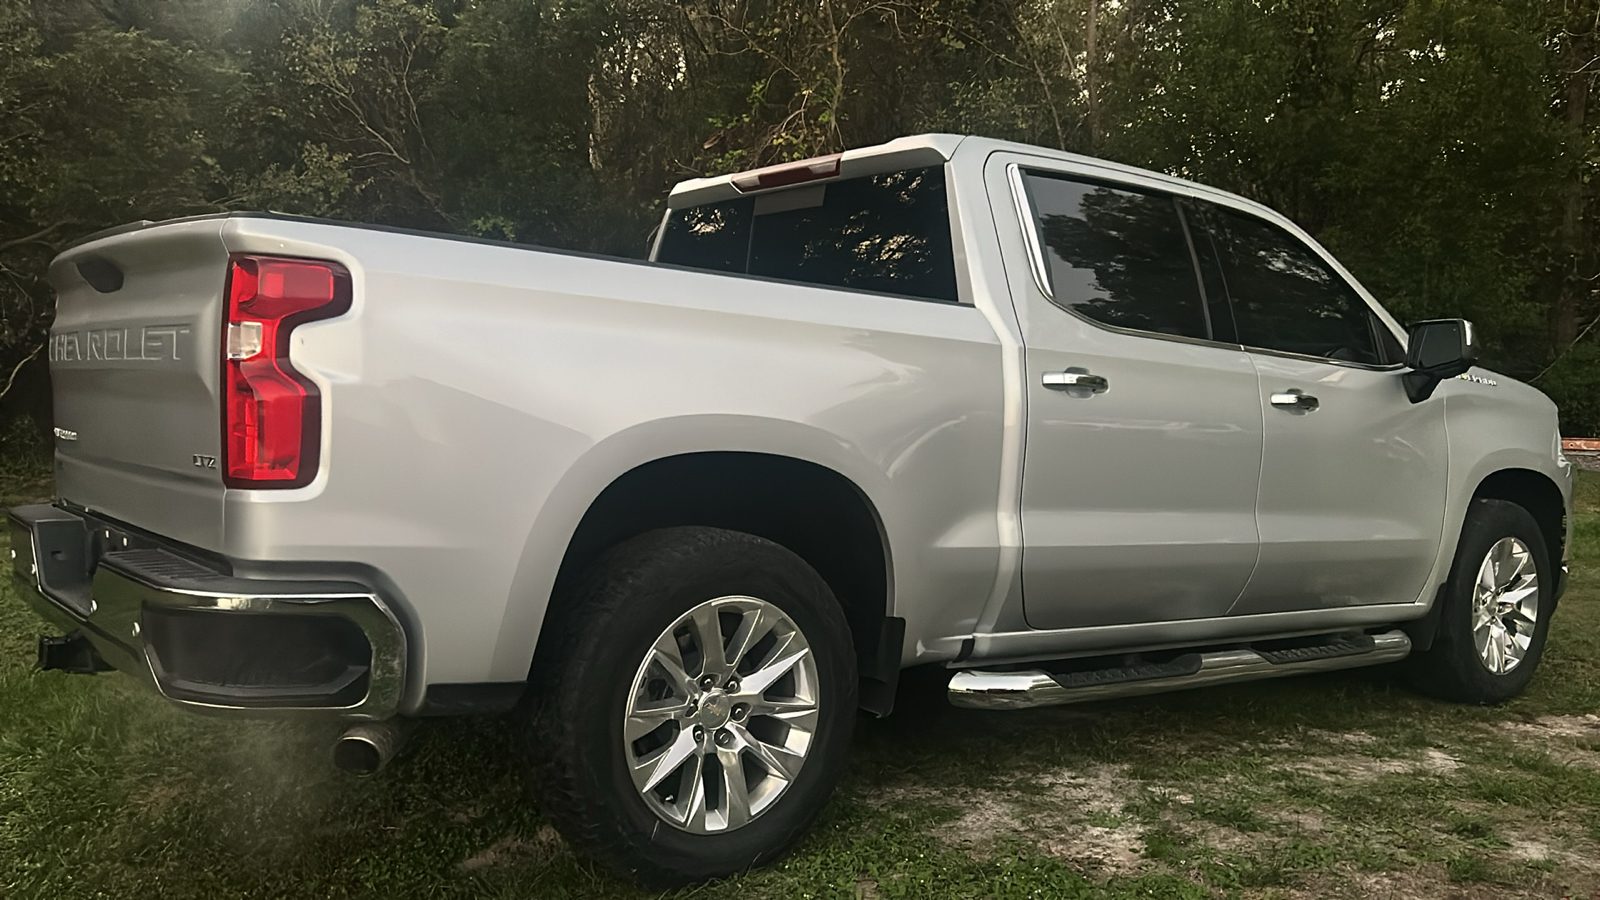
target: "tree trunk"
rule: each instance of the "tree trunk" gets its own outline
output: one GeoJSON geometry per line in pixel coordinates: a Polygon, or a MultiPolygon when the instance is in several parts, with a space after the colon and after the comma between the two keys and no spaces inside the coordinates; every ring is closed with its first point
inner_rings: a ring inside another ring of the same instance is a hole
{"type": "Polygon", "coordinates": [[[1589,31],[1570,35],[1570,52],[1566,55],[1569,65],[1564,94],[1568,150],[1575,157],[1564,191],[1560,237],[1563,265],[1558,289],[1551,309],[1550,324],[1552,358],[1565,352],[1578,338],[1580,309],[1590,291],[1588,264],[1590,255],[1586,234],[1586,206],[1588,186],[1583,181],[1584,155],[1587,148],[1587,120],[1592,73],[1580,70],[1594,55],[1596,44],[1592,21],[1589,31]]]}
{"type": "Polygon", "coordinates": [[[1098,149],[1101,137],[1097,77],[1098,71],[1097,40],[1099,0],[1088,0],[1086,31],[1086,46],[1085,77],[1091,150],[1098,149]]]}

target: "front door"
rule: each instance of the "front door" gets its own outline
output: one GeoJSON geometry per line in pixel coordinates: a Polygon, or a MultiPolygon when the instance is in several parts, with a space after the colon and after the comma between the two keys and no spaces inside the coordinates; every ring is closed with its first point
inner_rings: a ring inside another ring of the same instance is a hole
{"type": "Polygon", "coordinates": [[[1025,348],[1028,409],[1021,504],[1023,605],[1030,626],[1051,629],[1223,616],[1236,601],[1250,578],[1258,552],[1255,505],[1262,450],[1262,409],[1256,373],[1249,356],[1230,341],[1218,303],[1202,286],[1184,216],[1177,199],[1137,180],[1095,181],[1063,173],[1042,162],[1010,164],[1007,183],[1014,197],[995,202],[996,215],[1022,216],[1030,263],[1019,273],[1008,272],[1025,348]]]}
{"type": "Polygon", "coordinates": [[[1249,349],[1259,375],[1266,430],[1257,516],[1261,540],[1260,561],[1246,591],[1231,611],[1246,614],[1416,601],[1423,590],[1441,540],[1447,485],[1444,403],[1410,403],[1401,381],[1403,352],[1393,333],[1358,291],[1306,243],[1282,227],[1244,211],[1211,206],[1202,210],[1232,303],[1240,342],[1249,349]]]}

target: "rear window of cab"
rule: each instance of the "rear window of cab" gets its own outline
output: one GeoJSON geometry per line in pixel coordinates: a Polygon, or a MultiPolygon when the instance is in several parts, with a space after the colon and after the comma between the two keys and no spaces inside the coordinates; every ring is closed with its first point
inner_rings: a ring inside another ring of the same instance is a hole
{"type": "Polygon", "coordinates": [[[959,302],[944,171],[940,165],[792,188],[674,210],[668,216],[656,260],[666,264],[951,303],[959,302]]]}

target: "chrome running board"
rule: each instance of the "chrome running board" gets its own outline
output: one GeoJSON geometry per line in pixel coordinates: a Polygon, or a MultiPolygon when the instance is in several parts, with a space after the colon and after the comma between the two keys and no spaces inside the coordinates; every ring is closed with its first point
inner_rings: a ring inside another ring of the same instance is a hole
{"type": "Polygon", "coordinates": [[[948,688],[949,702],[958,707],[981,709],[1015,709],[1085,702],[1202,687],[1228,682],[1262,679],[1383,664],[1404,659],[1411,651],[1411,642],[1404,632],[1396,630],[1377,635],[1340,635],[1323,644],[1279,650],[1245,648],[1186,654],[1170,662],[1054,675],[1037,669],[1017,671],[960,670],[953,675],[948,688]]]}

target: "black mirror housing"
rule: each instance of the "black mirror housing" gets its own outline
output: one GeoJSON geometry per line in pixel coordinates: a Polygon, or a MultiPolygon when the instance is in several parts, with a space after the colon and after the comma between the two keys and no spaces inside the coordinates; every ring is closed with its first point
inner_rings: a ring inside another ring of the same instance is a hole
{"type": "Polygon", "coordinates": [[[1402,376],[1409,397],[1414,404],[1428,399],[1441,380],[1458,376],[1469,370],[1477,360],[1478,349],[1472,324],[1466,319],[1438,319],[1415,323],[1410,328],[1405,364],[1410,370],[1402,376]]]}

